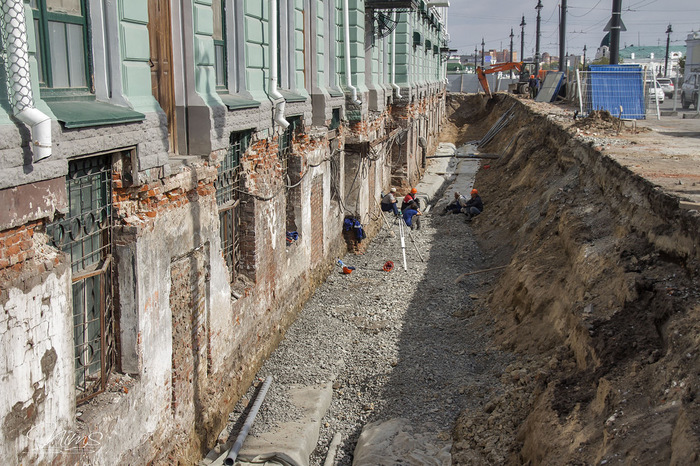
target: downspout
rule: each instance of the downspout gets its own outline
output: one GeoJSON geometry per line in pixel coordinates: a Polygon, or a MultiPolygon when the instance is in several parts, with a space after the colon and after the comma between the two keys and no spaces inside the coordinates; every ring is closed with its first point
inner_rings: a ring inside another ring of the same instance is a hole
{"type": "Polygon", "coordinates": [[[4,37],[7,50],[8,62],[5,66],[8,78],[8,90],[14,115],[17,119],[30,127],[31,133],[31,146],[35,163],[52,155],[51,118],[34,106],[30,74],[27,31],[23,0],[6,0],[3,15],[4,37]]]}
{"type": "Polygon", "coordinates": [[[270,10],[269,32],[270,42],[270,69],[269,94],[275,107],[274,112],[274,121],[280,125],[284,129],[288,128],[290,124],[284,117],[286,103],[284,98],[278,89],[277,83],[278,65],[278,23],[277,0],[269,0],[270,10]]]}
{"type": "Polygon", "coordinates": [[[350,53],[350,37],[349,4],[349,0],[343,0],[344,28],[345,61],[346,86],[352,91],[352,102],[357,105],[361,105],[363,103],[358,99],[357,90],[352,84],[351,64],[350,53]]]}
{"type": "MultiPolygon", "coordinates": [[[[396,83],[395,76],[396,78],[396,68],[395,64],[396,60],[396,25],[391,34],[392,47],[391,52],[391,84],[392,88],[396,91],[396,97],[401,99],[400,87],[396,83]]],[[[397,14],[395,10],[392,14],[392,21],[395,26],[397,23],[397,14]]]]}

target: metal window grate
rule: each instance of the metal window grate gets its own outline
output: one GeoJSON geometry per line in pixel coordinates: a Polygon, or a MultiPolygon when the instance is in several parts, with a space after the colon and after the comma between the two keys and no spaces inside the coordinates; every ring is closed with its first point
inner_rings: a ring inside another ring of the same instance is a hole
{"type": "Polygon", "coordinates": [[[292,148],[293,137],[298,128],[300,128],[302,123],[302,119],[301,115],[296,117],[291,117],[286,119],[290,124],[279,137],[279,156],[282,167],[282,172],[284,183],[288,182],[287,176],[288,172],[288,157],[292,154],[293,146],[292,148]]]}
{"type": "Polygon", "coordinates": [[[112,303],[111,238],[112,217],[111,194],[111,154],[104,154],[100,156],[70,161],[67,182],[69,213],[46,227],[52,246],[70,254],[73,277],[73,324],[77,401],[81,403],[106,389],[106,382],[116,357],[116,347],[114,339],[114,316],[112,303]]]}
{"type": "Polygon", "coordinates": [[[240,159],[249,145],[251,132],[238,132],[231,134],[229,147],[224,159],[218,169],[218,175],[215,183],[217,204],[219,205],[220,227],[220,233],[223,257],[229,269],[230,277],[230,283],[234,281],[240,268],[240,238],[241,234],[240,223],[240,194],[241,188],[240,165],[240,159]]]}

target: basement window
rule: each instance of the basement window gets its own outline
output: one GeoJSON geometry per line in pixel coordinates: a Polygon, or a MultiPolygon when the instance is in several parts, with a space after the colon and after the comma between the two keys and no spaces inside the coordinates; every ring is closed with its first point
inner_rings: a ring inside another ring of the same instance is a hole
{"type": "Polygon", "coordinates": [[[75,381],[77,403],[84,402],[105,390],[110,373],[116,362],[117,356],[112,281],[114,275],[112,253],[113,208],[112,203],[112,174],[113,152],[70,161],[66,183],[69,205],[68,213],[46,226],[51,245],[70,255],[72,274],[72,313],[75,381]]]}
{"type": "Polygon", "coordinates": [[[299,226],[296,221],[301,215],[301,174],[302,170],[301,161],[301,157],[294,157],[293,152],[293,141],[296,134],[303,130],[303,121],[301,116],[287,118],[290,124],[279,137],[279,156],[282,169],[282,178],[287,190],[286,201],[286,236],[288,245],[296,242],[299,236],[299,226]]]}
{"type": "Polygon", "coordinates": [[[218,174],[215,183],[217,204],[219,209],[221,246],[224,260],[229,270],[229,282],[233,283],[238,276],[241,268],[241,211],[240,200],[242,189],[240,160],[250,144],[251,131],[231,133],[227,152],[218,168],[218,174]]]}

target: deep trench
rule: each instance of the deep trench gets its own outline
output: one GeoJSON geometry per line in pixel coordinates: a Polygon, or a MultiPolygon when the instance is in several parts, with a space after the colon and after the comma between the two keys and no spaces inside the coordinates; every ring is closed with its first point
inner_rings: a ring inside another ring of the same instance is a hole
{"type": "MultiPolygon", "coordinates": [[[[306,348],[313,378],[321,379],[336,371],[333,400],[310,463],[322,464],[334,431],[345,434],[336,464],[352,464],[355,445],[363,427],[370,423],[401,416],[423,424],[424,434],[438,445],[448,438],[452,464],[598,464],[615,462],[653,464],[698,464],[700,447],[700,409],[695,401],[700,372],[698,264],[698,217],[678,209],[672,198],[574,136],[567,129],[521,100],[499,94],[489,101],[478,95],[449,95],[448,122],[441,140],[459,145],[480,139],[507,110],[516,116],[480,151],[490,156],[482,161],[475,182],[485,201],[486,211],[467,226],[457,216],[443,217],[437,215],[445,200],[437,202],[422,242],[434,257],[402,278],[371,271],[380,249],[396,248],[396,241],[385,232],[377,234],[366,255],[345,258],[359,265],[359,274],[344,278],[333,274],[307,306],[281,346],[258,375],[274,370],[282,380],[299,381],[298,348],[306,348]],[[382,360],[381,338],[390,339],[393,331],[399,348],[394,360],[382,360]],[[453,280],[458,273],[499,266],[505,268],[458,283],[453,280]],[[345,359],[339,368],[326,347],[317,347],[318,339],[329,339],[345,359]],[[384,292],[388,286],[411,290],[406,303],[384,292]],[[341,338],[328,329],[334,320],[348,326],[341,338]],[[355,289],[358,306],[343,301],[355,289]],[[372,302],[373,312],[357,311],[368,306],[372,302]]],[[[414,456],[399,464],[427,464],[414,456]]]]}

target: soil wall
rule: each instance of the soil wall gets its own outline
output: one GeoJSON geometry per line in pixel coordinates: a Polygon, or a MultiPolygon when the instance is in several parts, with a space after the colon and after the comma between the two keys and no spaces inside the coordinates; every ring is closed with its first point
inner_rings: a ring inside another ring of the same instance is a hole
{"type": "Polygon", "coordinates": [[[472,225],[493,265],[506,265],[481,310],[485,318],[496,321],[495,341],[522,356],[520,362],[509,367],[502,376],[510,389],[493,397],[481,410],[464,412],[456,428],[453,458],[459,464],[506,462],[512,464],[587,464],[613,461],[659,464],[697,464],[700,447],[700,409],[695,401],[700,373],[700,313],[698,285],[700,233],[698,212],[679,209],[679,199],[667,194],[576,137],[576,133],[525,102],[502,94],[487,102],[480,96],[451,95],[448,104],[452,126],[444,135],[459,143],[480,138],[504,113],[512,112],[515,118],[481,151],[499,155],[499,159],[485,160],[475,182],[487,207],[472,225]]]}

